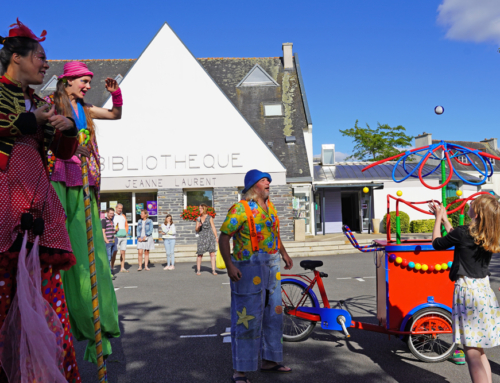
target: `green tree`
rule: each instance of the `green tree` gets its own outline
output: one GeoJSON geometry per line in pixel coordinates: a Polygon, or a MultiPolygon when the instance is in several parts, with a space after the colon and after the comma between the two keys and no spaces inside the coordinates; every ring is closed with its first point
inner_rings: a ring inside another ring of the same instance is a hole
{"type": "Polygon", "coordinates": [[[355,144],[353,153],[348,159],[354,158],[363,161],[376,161],[399,154],[401,151],[396,148],[405,148],[411,146],[412,137],[405,134],[406,129],[402,126],[391,127],[387,124],[381,125],[379,122],[376,129],[372,129],[367,123],[365,128],[358,127],[358,120],[356,120],[355,127],[344,130],[340,130],[343,136],[352,137],[355,144]]]}

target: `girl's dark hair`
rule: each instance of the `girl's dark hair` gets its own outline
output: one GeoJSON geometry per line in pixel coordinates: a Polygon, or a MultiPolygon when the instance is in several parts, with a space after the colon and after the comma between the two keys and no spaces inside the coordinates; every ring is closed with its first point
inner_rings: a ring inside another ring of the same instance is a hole
{"type": "Polygon", "coordinates": [[[37,41],[28,37],[5,37],[0,36],[0,44],[3,44],[3,48],[0,51],[0,75],[2,75],[6,72],[11,60],[12,56],[14,53],[18,54],[23,57],[27,56],[38,48],[39,44],[37,41]]]}

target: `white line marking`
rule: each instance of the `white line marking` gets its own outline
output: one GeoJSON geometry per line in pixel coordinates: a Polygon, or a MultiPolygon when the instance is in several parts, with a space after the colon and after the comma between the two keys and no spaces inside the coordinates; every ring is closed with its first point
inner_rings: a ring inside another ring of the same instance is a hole
{"type": "Polygon", "coordinates": [[[116,291],[120,289],[121,288],[115,288],[114,290],[116,291]]]}
{"type": "Polygon", "coordinates": [[[224,285],[229,285],[231,283],[221,283],[224,285]]]}
{"type": "Polygon", "coordinates": [[[126,288],[137,288],[137,286],[129,286],[127,287],[123,287],[126,288]]]}
{"type": "Polygon", "coordinates": [[[223,336],[221,337],[225,337],[230,336],[231,333],[229,332],[225,332],[219,335],[223,336]]]}
{"type": "Polygon", "coordinates": [[[343,279],[344,280],[349,279],[353,279],[350,277],[346,277],[348,278],[336,278],[339,280],[343,279]]]}
{"type": "Polygon", "coordinates": [[[367,277],[361,277],[365,279],[376,278],[375,276],[371,276],[367,277]]]}
{"type": "Polygon", "coordinates": [[[193,338],[210,337],[215,337],[219,335],[215,334],[208,334],[206,335],[188,335],[180,336],[180,338],[193,338]]]}
{"type": "Polygon", "coordinates": [[[356,278],[355,279],[361,282],[365,282],[366,281],[362,278],[358,278],[360,277],[356,278]]]}

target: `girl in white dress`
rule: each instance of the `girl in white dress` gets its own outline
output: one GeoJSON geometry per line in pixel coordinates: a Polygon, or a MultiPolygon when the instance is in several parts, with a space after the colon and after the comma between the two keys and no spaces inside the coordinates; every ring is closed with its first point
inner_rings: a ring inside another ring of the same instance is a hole
{"type": "Polygon", "coordinates": [[[468,213],[472,220],[470,224],[459,226],[454,229],[448,221],[446,209],[440,204],[431,204],[430,208],[437,215],[433,233],[433,247],[437,250],[442,250],[454,247],[454,257],[449,276],[455,283],[452,312],[453,331],[455,342],[464,346],[470,374],[473,382],[492,383],[491,368],[483,349],[500,345],[500,311],[498,302],[489,282],[489,264],[493,253],[500,253],[500,206],[496,199],[490,194],[483,194],[472,201],[468,213]],[[443,223],[448,234],[442,238],[441,234],[441,225],[443,223]]]}

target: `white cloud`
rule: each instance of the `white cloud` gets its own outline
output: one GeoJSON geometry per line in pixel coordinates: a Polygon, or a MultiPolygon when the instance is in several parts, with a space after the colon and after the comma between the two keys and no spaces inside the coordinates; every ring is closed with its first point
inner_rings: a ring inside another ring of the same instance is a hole
{"type": "Polygon", "coordinates": [[[492,42],[500,44],[500,0],[443,0],[442,4],[438,8],[438,23],[447,27],[446,38],[454,40],[480,42],[492,42]]]}
{"type": "MultiPolygon", "coordinates": [[[[335,160],[336,162],[340,162],[344,161],[347,157],[351,155],[352,154],[347,153],[339,152],[341,151],[336,151],[335,154],[335,160]]],[[[353,159],[349,160],[352,161],[353,161],[353,159]]]]}

